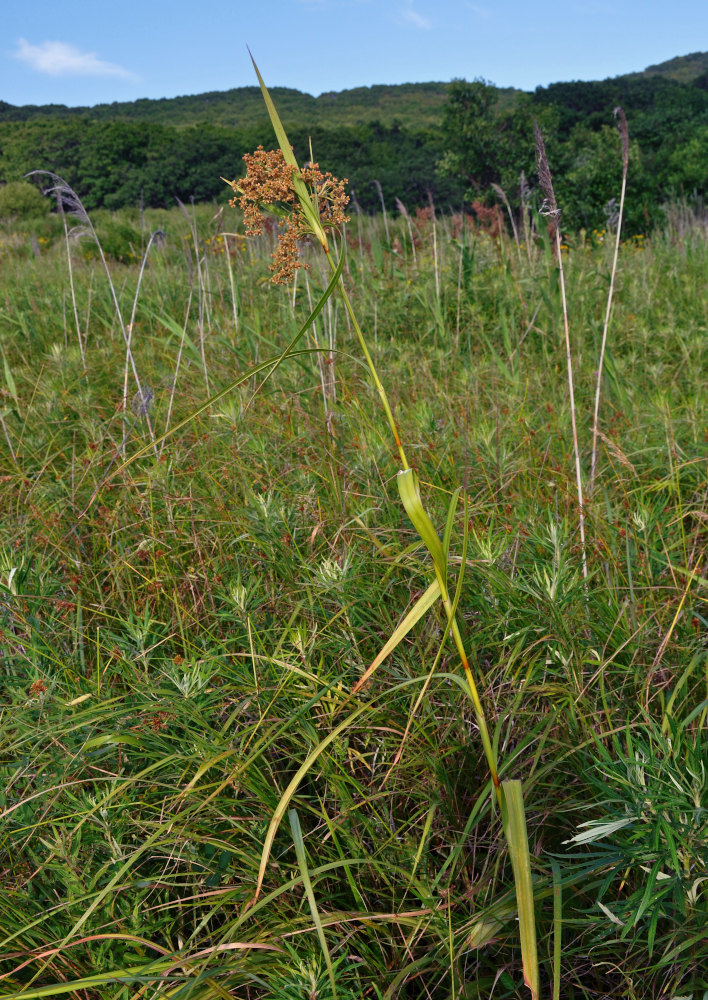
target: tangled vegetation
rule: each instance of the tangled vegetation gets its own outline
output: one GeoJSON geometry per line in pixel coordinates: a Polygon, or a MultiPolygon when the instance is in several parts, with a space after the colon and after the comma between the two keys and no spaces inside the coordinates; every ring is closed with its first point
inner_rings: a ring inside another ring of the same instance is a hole
{"type": "MultiPolygon", "coordinates": [[[[87,214],[74,194],[53,178],[67,214],[7,223],[0,236],[3,389],[0,428],[0,618],[3,680],[0,725],[0,997],[177,998],[508,998],[525,996],[513,877],[480,734],[442,604],[401,634],[401,624],[430,584],[430,554],[399,503],[395,482],[401,463],[354,337],[356,321],[342,299],[320,297],[333,279],[313,247],[299,246],[308,267],[283,288],[268,280],[279,229],[276,217],[250,238],[233,211],[210,207],[87,214]],[[317,318],[274,371],[320,300],[317,318]],[[378,656],[394,634],[400,639],[386,658],[378,656]]],[[[542,997],[674,999],[703,996],[706,980],[708,707],[706,342],[708,239],[705,221],[680,205],[668,211],[666,227],[620,246],[593,490],[583,501],[587,578],[582,571],[558,261],[543,219],[528,204],[515,219],[515,238],[461,214],[437,217],[432,207],[395,218],[354,216],[336,245],[349,294],[455,577],[455,608],[503,781],[523,781],[542,997]]],[[[570,317],[582,475],[590,470],[593,402],[613,248],[613,233],[597,229],[559,238],[570,317]]]]}

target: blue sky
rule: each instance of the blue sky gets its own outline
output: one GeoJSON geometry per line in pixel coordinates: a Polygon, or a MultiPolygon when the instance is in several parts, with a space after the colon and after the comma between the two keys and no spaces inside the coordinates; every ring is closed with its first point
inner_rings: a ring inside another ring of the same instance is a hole
{"type": "Polygon", "coordinates": [[[313,94],[364,85],[482,77],[500,85],[529,89],[563,79],[602,79],[691,52],[708,50],[708,0],[375,0],[238,0],[196,3],[192,0],[51,0],[4,0],[0,49],[0,99],[13,104],[46,103],[82,104],[174,96],[254,84],[246,48],[249,44],[268,84],[294,87],[313,94]]]}

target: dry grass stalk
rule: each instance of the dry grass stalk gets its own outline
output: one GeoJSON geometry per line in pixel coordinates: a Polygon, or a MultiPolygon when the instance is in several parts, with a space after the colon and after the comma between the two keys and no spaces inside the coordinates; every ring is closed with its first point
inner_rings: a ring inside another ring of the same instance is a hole
{"type": "Polygon", "coordinates": [[[516,224],[510,204],[504,189],[499,185],[493,183],[491,186],[506,208],[509,218],[512,230],[514,241],[517,249],[517,253],[520,260],[520,243],[519,236],[516,224]]]}
{"type": "Polygon", "coordinates": [[[628,168],[629,150],[629,142],[627,121],[623,109],[619,106],[615,108],[614,113],[618,120],[618,129],[621,141],[623,169],[619,213],[617,223],[613,261],[601,345],[600,356],[598,364],[593,423],[593,439],[588,494],[592,495],[596,470],[597,458],[597,445],[599,434],[599,411],[604,359],[611,312],[622,225],[628,168]]]}
{"type": "Polygon", "coordinates": [[[581,544],[583,577],[587,579],[588,572],[585,533],[585,524],[583,492],[574,393],[574,385],[567,305],[559,223],[560,213],[554,193],[551,175],[542,134],[536,120],[534,124],[539,181],[544,197],[541,212],[551,218],[555,237],[555,245],[559,271],[564,327],[568,383],[576,477],[576,484],[579,508],[579,527],[581,544]]]}
{"type": "MultiPolygon", "coordinates": [[[[133,376],[139,398],[143,398],[144,392],[138,373],[131,346],[132,334],[124,320],[110,268],[100,240],[87,211],[77,193],[58,175],[50,171],[37,170],[26,176],[48,176],[52,182],[52,186],[44,190],[45,195],[54,194],[63,221],[68,215],[78,219],[78,225],[69,230],[65,224],[65,237],[68,244],[69,238],[78,238],[88,235],[94,240],[106,277],[118,322],[126,349],[126,354],[133,376]]],[[[155,435],[150,419],[149,414],[145,414],[146,422],[156,457],[155,435]]],[[[123,398],[123,412],[127,412],[127,396],[123,398]]]]}
{"type": "Polygon", "coordinates": [[[407,225],[413,262],[414,268],[417,263],[415,241],[413,231],[411,217],[405,206],[399,198],[395,198],[396,207],[405,220],[407,225]]]}

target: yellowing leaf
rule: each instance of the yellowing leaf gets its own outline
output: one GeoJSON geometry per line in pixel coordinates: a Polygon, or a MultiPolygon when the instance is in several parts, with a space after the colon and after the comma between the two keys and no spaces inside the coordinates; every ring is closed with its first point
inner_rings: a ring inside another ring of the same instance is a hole
{"type": "Polygon", "coordinates": [[[418,599],[412,608],[399,624],[374,660],[354,687],[351,693],[356,693],[368,680],[381,663],[385,660],[401,641],[436,601],[440,595],[440,587],[437,578],[418,599]]]}

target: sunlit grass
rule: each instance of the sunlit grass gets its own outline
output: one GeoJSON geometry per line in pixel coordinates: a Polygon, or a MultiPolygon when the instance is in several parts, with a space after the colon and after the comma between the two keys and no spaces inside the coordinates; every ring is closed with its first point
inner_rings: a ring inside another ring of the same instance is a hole
{"type": "MultiPolygon", "coordinates": [[[[130,317],[141,256],[154,229],[166,232],[148,256],[130,343],[145,397],[132,386],[123,407],[126,350],[105,278],[88,246],[73,245],[77,312],[87,366],[81,363],[62,241],[50,235],[36,256],[28,233],[3,236],[0,575],[3,679],[0,919],[3,939],[0,996],[181,997],[330,997],[330,971],[340,997],[426,997],[524,996],[511,865],[502,849],[475,717],[458,684],[459,666],[450,642],[430,677],[447,620],[436,613],[418,623],[354,698],[351,690],[430,582],[428,556],[397,498],[399,458],[341,308],[332,298],[300,347],[326,347],[330,365],[305,352],[283,364],[254,399],[255,376],[109,481],[124,460],[146,444],[183,419],[238,375],[283,352],[329,279],[312,251],[294,287],[274,289],[267,279],[272,233],[246,242],[233,218],[198,205],[191,223],[178,211],[95,221],[96,230],[129,221],[138,243],[110,268],[125,323],[130,317]],[[278,827],[259,900],[252,907],[267,826],[299,768],[322,747],[291,801],[299,825],[278,827]]],[[[457,613],[505,779],[523,778],[544,995],[550,995],[555,940],[561,935],[561,997],[700,995],[705,983],[705,831],[706,565],[706,239],[698,228],[681,243],[664,234],[620,249],[595,488],[586,506],[588,588],[583,581],[557,279],[542,243],[528,254],[448,219],[390,220],[364,219],[348,228],[345,280],[435,524],[444,526],[452,492],[462,486],[451,535],[450,565],[456,573],[469,535],[457,613]],[[554,906],[554,885],[562,887],[562,916],[554,906]]],[[[581,460],[589,472],[593,397],[613,247],[572,236],[564,263],[577,355],[574,360],[581,460]]]]}

